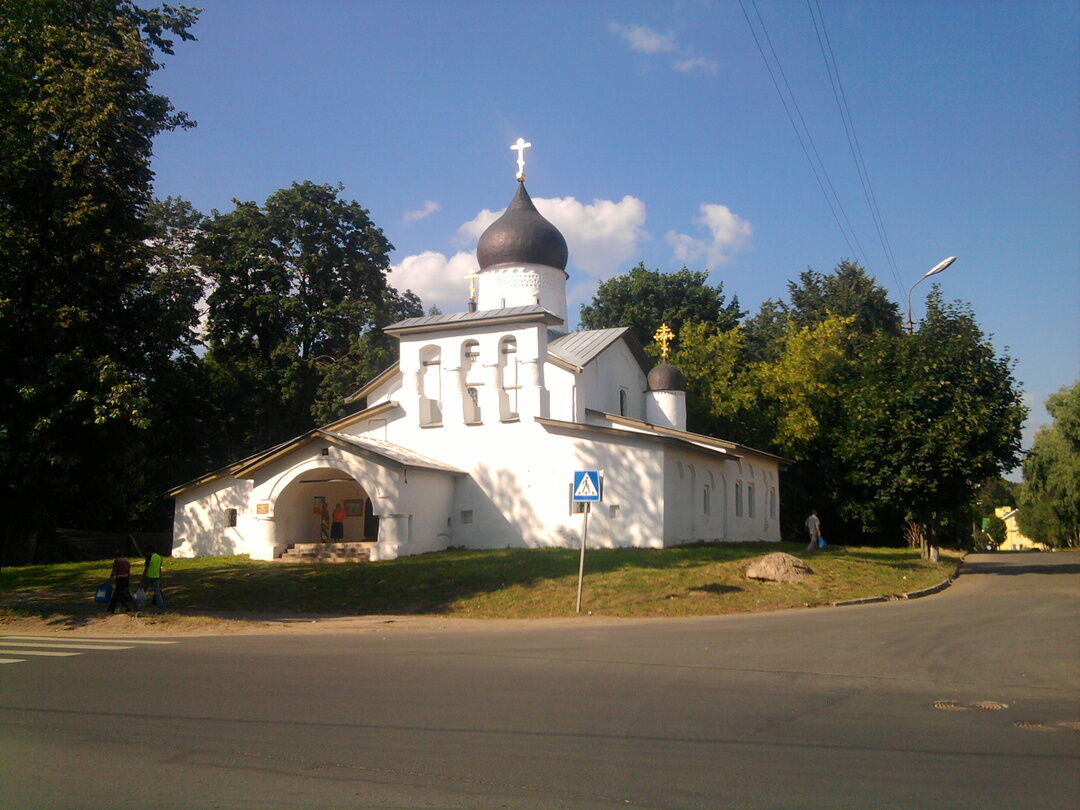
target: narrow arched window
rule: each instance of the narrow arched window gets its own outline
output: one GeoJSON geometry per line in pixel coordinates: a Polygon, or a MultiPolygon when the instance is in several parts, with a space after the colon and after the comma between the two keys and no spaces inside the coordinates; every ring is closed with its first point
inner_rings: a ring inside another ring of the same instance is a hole
{"type": "Polygon", "coordinates": [[[477,341],[473,340],[467,340],[462,347],[461,370],[465,384],[476,382],[479,374],[479,345],[477,341]]]}
{"type": "Polygon", "coordinates": [[[479,400],[478,389],[474,387],[470,387],[466,389],[465,411],[465,424],[480,424],[482,421],[479,400]]]}
{"type": "Polygon", "coordinates": [[[519,392],[517,349],[516,339],[508,336],[503,338],[499,344],[499,381],[500,419],[504,421],[512,421],[518,419],[518,390],[519,392]]]}
{"type": "Polygon", "coordinates": [[[736,481],[734,488],[735,510],[735,516],[742,516],[743,512],[742,501],[742,485],[741,481],[736,481]]]}
{"type": "Polygon", "coordinates": [[[438,346],[429,346],[422,349],[420,353],[421,368],[420,379],[420,425],[425,426],[433,426],[440,425],[442,421],[441,394],[441,353],[438,346]]]}
{"type": "Polygon", "coordinates": [[[620,388],[619,393],[619,414],[622,416],[628,416],[628,396],[626,388],[620,388]]]}

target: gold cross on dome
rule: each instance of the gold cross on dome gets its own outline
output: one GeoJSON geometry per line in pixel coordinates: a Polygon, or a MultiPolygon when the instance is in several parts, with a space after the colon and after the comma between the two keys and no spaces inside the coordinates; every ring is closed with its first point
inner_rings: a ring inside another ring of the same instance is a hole
{"type": "Polygon", "coordinates": [[[662,360],[666,361],[669,353],[669,343],[674,339],[675,335],[665,322],[656,332],[653,337],[661,346],[661,356],[662,360]]]}
{"type": "Polygon", "coordinates": [[[510,146],[511,151],[517,151],[518,155],[517,160],[518,171],[515,178],[523,183],[526,178],[524,168],[524,150],[532,146],[532,144],[519,137],[515,143],[510,146]]]}
{"type": "Polygon", "coordinates": [[[469,283],[469,301],[476,301],[476,294],[475,281],[479,276],[479,274],[475,272],[469,272],[465,277],[469,283]]]}

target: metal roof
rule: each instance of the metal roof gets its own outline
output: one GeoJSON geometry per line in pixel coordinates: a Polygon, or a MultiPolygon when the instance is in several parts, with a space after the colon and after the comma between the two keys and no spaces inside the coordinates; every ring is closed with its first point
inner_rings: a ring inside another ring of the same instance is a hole
{"type": "Polygon", "coordinates": [[[629,327],[618,327],[605,329],[576,331],[549,339],[548,352],[560,360],[580,368],[585,366],[606,349],[620,339],[624,340],[644,372],[649,371],[649,362],[640,345],[629,327]]]}
{"type": "Polygon", "coordinates": [[[456,326],[460,324],[477,323],[493,320],[531,319],[541,317],[549,323],[561,324],[562,320],[542,306],[533,305],[467,312],[409,318],[389,325],[383,329],[389,334],[398,331],[417,329],[430,329],[443,326],[456,326]]]}
{"type": "Polygon", "coordinates": [[[451,465],[432,459],[414,452],[400,445],[386,441],[325,430],[317,430],[316,433],[337,439],[341,442],[359,449],[367,451],[383,457],[409,468],[422,468],[464,475],[464,471],[451,465]]]}

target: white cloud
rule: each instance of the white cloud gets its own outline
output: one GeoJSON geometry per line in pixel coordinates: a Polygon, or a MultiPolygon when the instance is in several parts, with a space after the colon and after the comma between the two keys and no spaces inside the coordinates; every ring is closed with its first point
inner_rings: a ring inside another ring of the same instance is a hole
{"type": "Polygon", "coordinates": [[[681,72],[692,72],[696,70],[713,74],[717,73],[719,69],[719,64],[716,60],[702,56],[697,56],[676,60],[673,64],[674,69],[681,72]]]}
{"type": "Polygon", "coordinates": [[[469,244],[478,240],[488,226],[501,216],[503,211],[492,211],[485,208],[480,211],[474,219],[465,223],[458,228],[458,241],[462,244],[469,244]]]}
{"type": "Polygon", "coordinates": [[[624,25],[613,21],[609,25],[610,31],[627,42],[633,50],[648,54],[652,54],[672,51],[678,48],[674,33],[662,34],[646,26],[636,24],[624,25]]]}
{"type": "MultiPolygon", "coordinates": [[[[628,195],[617,201],[595,199],[591,204],[584,204],[572,197],[558,198],[532,198],[537,210],[558,228],[567,241],[571,264],[588,275],[603,278],[617,273],[628,260],[636,257],[640,241],[648,236],[643,228],[646,218],[646,206],[641,200],[628,195]]],[[[462,225],[457,231],[461,240],[477,240],[483,232],[501,213],[484,209],[472,220],[462,225]]]]}
{"type": "Polygon", "coordinates": [[[687,264],[703,260],[711,267],[727,263],[733,253],[749,246],[752,236],[752,227],[750,223],[730,210],[727,206],[716,204],[702,204],[699,208],[701,215],[695,218],[694,222],[710,231],[708,238],[698,238],[670,230],[666,235],[666,239],[672,247],[674,259],[687,264]]]}
{"type": "Polygon", "coordinates": [[[423,219],[440,210],[440,206],[438,202],[426,200],[421,209],[407,211],[403,216],[404,222],[410,222],[423,219]]]}
{"type": "Polygon", "coordinates": [[[674,61],[670,64],[674,70],[684,73],[700,72],[714,74],[719,71],[719,61],[701,54],[693,47],[680,43],[674,33],[662,34],[646,26],[638,24],[623,24],[616,22],[610,22],[609,30],[628,44],[632,50],[651,56],[662,54],[674,54],[674,61]]]}
{"type": "Polygon", "coordinates": [[[437,251],[426,251],[419,254],[407,256],[399,263],[391,266],[389,281],[399,292],[410,289],[420,297],[426,308],[434,304],[439,306],[448,305],[461,309],[468,298],[468,282],[465,276],[478,270],[475,253],[460,251],[450,258],[437,251]]]}

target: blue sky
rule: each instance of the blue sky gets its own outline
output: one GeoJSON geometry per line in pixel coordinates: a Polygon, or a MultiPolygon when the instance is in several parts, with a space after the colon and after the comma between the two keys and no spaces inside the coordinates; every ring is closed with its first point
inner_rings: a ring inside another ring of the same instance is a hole
{"type": "MultiPolygon", "coordinates": [[[[1045,416],[1044,398],[1080,376],[1080,2],[753,2],[377,2],[205,0],[194,43],[180,43],[155,85],[200,124],[193,130],[162,134],[155,143],[156,193],[183,196],[204,212],[230,209],[234,198],[259,201],[295,181],[344,183],[346,198],[359,200],[395,246],[393,279],[447,312],[463,310],[476,237],[513,197],[516,155],[508,147],[521,135],[534,145],[526,153],[529,192],[569,239],[571,319],[601,281],[644,260],[649,267],[705,269],[752,312],[765,299],[785,296],[787,282],[809,267],[827,273],[843,258],[858,258],[904,308],[908,287],[943,257],[956,254],[958,261],[937,278],[947,298],[969,302],[997,347],[1018,360],[1016,373],[1033,408],[1024,444],[1045,416]],[[789,86],[842,209],[833,216],[770,77],[742,8],[767,55],[770,43],[789,86]],[[863,190],[811,16],[818,6],[892,255],[888,261],[863,190]]],[[[915,316],[920,314],[927,282],[915,290],[915,316]]]]}

